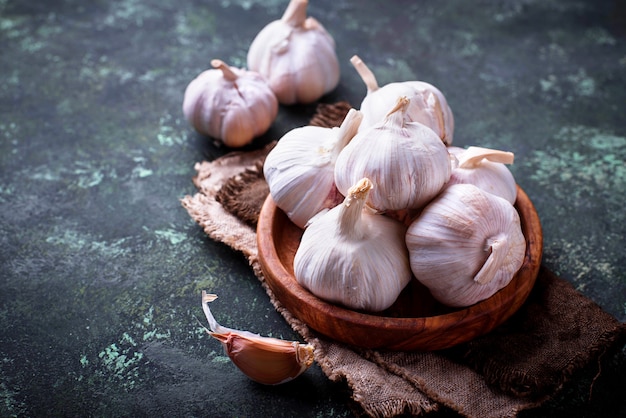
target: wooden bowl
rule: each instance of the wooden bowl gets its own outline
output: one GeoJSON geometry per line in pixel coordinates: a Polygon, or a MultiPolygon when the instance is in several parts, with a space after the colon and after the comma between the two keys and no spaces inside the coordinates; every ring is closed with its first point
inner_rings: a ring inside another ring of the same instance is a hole
{"type": "Polygon", "coordinates": [[[429,291],[414,278],[404,290],[392,307],[380,313],[371,313],[356,311],[323,301],[298,284],[294,276],[293,261],[303,231],[292,223],[276,205],[270,195],[265,201],[258,220],[257,237],[260,263],[267,283],[275,296],[286,309],[314,330],[336,341],[365,348],[380,348],[405,351],[416,350],[427,351],[443,349],[465,342],[487,333],[502,323],[517,311],[525,301],[534,285],[541,262],[543,243],[540,221],[533,204],[519,185],[515,206],[521,218],[521,226],[526,239],[526,252],[523,264],[509,284],[489,298],[466,308],[449,308],[434,300],[429,291]]]}

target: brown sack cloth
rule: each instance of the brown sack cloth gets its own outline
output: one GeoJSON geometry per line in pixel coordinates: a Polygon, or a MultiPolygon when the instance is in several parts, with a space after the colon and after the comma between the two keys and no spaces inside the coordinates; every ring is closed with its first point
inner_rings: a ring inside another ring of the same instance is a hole
{"type": "MultiPolygon", "coordinates": [[[[535,287],[524,306],[510,319],[491,333],[467,343],[439,352],[401,352],[359,349],[335,342],[315,333],[281,306],[265,283],[257,257],[256,224],[261,206],[269,191],[262,174],[262,163],[275,142],[262,149],[251,152],[234,152],[214,161],[196,164],[197,175],[193,180],[199,191],[196,195],[183,198],[182,203],[192,218],[201,225],[211,238],[225,243],[246,256],[273,304],[291,326],[315,347],[316,360],[326,375],[333,381],[345,380],[351,389],[353,398],[369,416],[390,417],[404,414],[421,415],[438,409],[440,403],[466,417],[515,417],[520,411],[538,406],[555,395],[573,373],[603,355],[620,349],[626,342],[626,327],[564,281],[542,267],[535,287]]],[[[346,101],[330,105],[321,103],[311,121],[312,125],[331,127],[340,125],[350,106],[346,101]]]]}

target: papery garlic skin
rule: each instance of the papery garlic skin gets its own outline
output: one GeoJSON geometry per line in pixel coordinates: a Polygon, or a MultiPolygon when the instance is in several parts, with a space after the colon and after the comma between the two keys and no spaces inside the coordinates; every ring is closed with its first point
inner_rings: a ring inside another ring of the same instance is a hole
{"type": "Polygon", "coordinates": [[[355,55],[351,58],[351,62],[367,86],[367,94],[360,105],[360,109],[364,115],[360,130],[365,129],[379,122],[395,104],[398,97],[405,96],[411,101],[406,113],[407,120],[421,123],[430,128],[437,134],[446,145],[452,145],[454,133],[454,116],[443,93],[433,85],[423,81],[415,81],[393,82],[380,87],[373,73],[358,56],[355,55]]]}
{"type": "Polygon", "coordinates": [[[265,77],[281,104],[288,105],[299,103],[304,104],[314,102],[335,88],[339,82],[340,70],[334,40],[321,23],[312,17],[307,17],[308,0],[291,0],[281,19],[269,23],[256,35],[249,48],[247,58],[248,68],[261,74],[265,77]]]}
{"type": "Polygon", "coordinates": [[[381,311],[391,306],[404,288],[412,279],[407,250],[403,238],[407,228],[397,221],[382,215],[364,209],[366,198],[373,184],[367,179],[361,179],[349,192],[343,203],[317,216],[304,232],[294,258],[294,275],[299,284],[321,299],[353,309],[374,312],[381,311]]]}
{"type": "Polygon", "coordinates": [[[224,327],[218,324],[209,308],[208,303],[216,299],[216,295],[202,291],[202,307],[210,326],[209,334],[221,342],[226,354],[237,367],[252,380],[265,385],[275,385],[284,383],[292,380],[301,374],[311,366],[314,361],[314,350],[312,344],[304,344],[294,341],[288,341],[269,337],[265,337],[246,331],[236,330],[224,327]]]}
{"type": "Polygon", "coordinates": [[[214,68],[203,72],[190,82],[185,91],[183,102],[183,112],[185,117],[199,133],[221,140],[227,147],[241,147],[248,144],[255,138],[266,132],[274,121],[278,113],[278,100],[264,79],[259,73],[228,66],[221,60],[212,60],[211,63],[214,68]]]}
{"type": "Polygon", "coordinates": [[[336,188],[334,180],[335,161],[340,152],[356,133],[361,119],[361,112],[351,108],[340,127],[330,128],[311,126],[296,128],[286,133],[266,157],[263,168],[264,175],[274,202],[288,217],[292,222],[301,228],[305,228],[310,219],[324,209],[331,208],[342,202],[344,198],[336,188]]]}
{"type": "Polygon", "coordinates": [[[335,164],[335,182],[340,192],[345,195],[350,187],[363,177],[369,178],[376,186],[370,194],[367,204],[378,211],[418,209],[425,205],[438,194],[450,177],[451,173],[451,160],[445,145],[435,133],[423,124],[408,121],[405,117],[410,101],[407,97],[399,97],[395,106],[382,121],[358,133],[340,153],[335,164]]]}
{"type": "Polygon", "coordinates": [[[448,148],[449,153],[455,157],[457,162],[453,167],[451,176],[447,186],[455,184],[463,184],[467,183],[475,185],[483,190],[501,197],[514,204],[517,197],[517,187],[516,180],[506,164],[512,164],[514,157],[513,153],[479,147],[475,147],[471,146],[466,149],[452,146],[448,148]]]}
{"type": "Polygon", "coordinates": [[[520,218],[513,205],[504,199],[486,192],[471,184],[457,184],[446,188],[436,199],[427,206],[408,228],[405,238],[410,257],[411,269],[416,278],[429,289],[434,298],[446,305],[454,307],[467,307],[491,296],[510,282],[523,263],[526,249],[526,241],[521,229],[520,218]]]}

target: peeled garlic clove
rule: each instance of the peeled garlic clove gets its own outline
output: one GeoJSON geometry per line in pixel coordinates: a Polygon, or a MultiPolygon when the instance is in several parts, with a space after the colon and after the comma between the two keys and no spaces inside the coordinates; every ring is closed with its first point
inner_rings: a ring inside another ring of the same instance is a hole
{"type": "Polygon", "coordinates": [[[290,220],[300,228],[304,228],[311,218],[324,209],[333,207],[342,202],[344,198],[336,188],[334,180],[334,167],[338,155],[355,134],[361,119],[361,112],[351,108],[340,127],[328,128],[313,126],[306,126],[294,129],[286,133],[266,157],[263,168],[264,174],[272,197],[279,208],[284,211],[290,220]]]}
{"type": "Polygon", "coordinates": [[[291,341],[287,341],[275,338],[265,337],[245,331],[235,330],[218,325],[209,308],[208,303],[215,300],[218,296],[202,291],[202,302],[203,310],[210,326],[209,334],[221,342],[225,352],[238,368],[251,379],[261,384],[272,385],[284,383],[294,379],[311,366],[314,360],[313,345],[291,341]]]}
{"type": "Polygon", "coordinates": [[[361,104],[360,109],[364,115],[361,129],[365,129],[381,120],[395,103],[398,97],[405,96],[411,101],[406,116],[408,120],[421,123],[432,129],[446,145],[452,144],[454,132],[454,117],[445,97],[439,89],[428,83],[421,81],[413,81],[395,82],[379,87],[374,74],[358,56],[355,55],[351,58],[351,62],[364,82],[367,88],[367,94],[361,104]]]}
{"type": "Polygon", "coordinates": [[[466,149],[458,147],[448,147],[448,151],[455,156],[458,162],[453,168],[450,180],[447,185],[468,183],[475,185],[483,190],[501,197],[514,204],[517,196],[517,186],[513,175],[506,165],[514,162],[514,154],[509,152],[480,147],[471,146],[466,149]]]}
{"type": "Polygon", "coordinates": [[[395,105],[384,119],[363,131],[359,131],[346,147],[340,152],[335,165],[335,182],[340,192],[345,195],[350,187],[363,177],[369,178],[376,186],[369,195],[368,205],[380,211],[418,209],[425,205],[438,194],[450,177],[451,171],[451,159],[446,147],[434,131],[422,124],[408,121],[406,117],[410,101],[407,97],[398,97],[395,105]]]}
{"type": "Polygon", "coordinates": [[[254,72],[227,66],[223,61],[215,59],[210,62],[214,68],[203,72],[190,82],[185,91],[183,102],[183,112],[185,117],[199,133],[221,140],[224,144],[230,147],[240,147],[249,143],[256,137],[266,132],[274,121],[278,113],[278,102],[274,94],[260,74],[254,72]]]}
{"type": "Polygon", "coordinates": [[[281,104],[288,105],[296,103],[312,103],[336,87],[340,77],[340,69],[336,53],[334,40],[321,23],[312,17],[307,17],[308,0],[291,0],[281,19],[269,23],[255,37],[248,50],[247,61],[249,70],[257,71],[265,77],[281,104]]]}
{"type": "Polygon", "coordinates": [[[294,258],[294,275],[299,284],[321,299],[353,309],[376,312],[384,310],[393,304],[403,289],[412,280],[407,251],[403,238],[407,228],[397,221],[382,215],[364,209],[368,194],[373,186],[372,182],[365,178],[356,183],[349,191],[343,203],[317,216],[304,232],[301,241],[294,258]]]}
{"type": "Polygon", "coordinates": [[[406,234],[406,244],[409,251],[411,268],[416,278],[428,288],[435,299],[446,305],[454,307],[465,307],[486,299],[508,284],[521,266],[525,257],[526,243],[521,228],[519,215],[512,204],[504,199],[486,192],[471,184],[458,184],[448,187],[422,211],[409,227],[406,234]]]}

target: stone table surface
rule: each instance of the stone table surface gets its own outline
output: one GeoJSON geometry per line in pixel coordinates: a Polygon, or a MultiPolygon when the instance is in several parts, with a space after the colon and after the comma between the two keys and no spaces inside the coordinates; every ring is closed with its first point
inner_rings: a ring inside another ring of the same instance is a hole
{"type": "MultiPolygon", "coordinates": [[[[288,1],[220,0],[93,0],[0,0],[0,416],[353,416],[346,385],[329,382],[316,365],[291,384],[275,387],[256,385],[240,373],[201,327],[200,290],[209,289],[226,301],[213,309],[222,324],[290,340],[299,338],[275,310],[241,254],[207,238],[182,207],[179,199],[196,192],[192,180],[195,162],[215,159],[231,150],[195,132],[183,118],[181,109],[184,87],[216,57],[238,67],[245,66],[248,45],[263,26],[281,15],[288,1]]],[[[357,53],[375,73],[380,83],[418,79],[434,84],[445,94],[456,118],[455,146],[478,145],[513,151],[517,156],[511,170],[537,207],[544,229],[544,264],[621,321],[626,321],[626,3],[616,0],[419,1],[311,0],[308,13],[322,22],[335,39],[342,73],[339,87],[321,101],[346,100],[358,107],[366,89],[348,60],[357,53]]],[[[626,356],[623,350],[599,372],[595,366],[581,372],[553,401],[521,416],[626,416],[626,356]]],[[[244,149],[254,149],[309,121],[315,105],[282,107],[269,132],[244,149]]],[[[444,410],[434,416],[456,416],[444,410]]]]}

